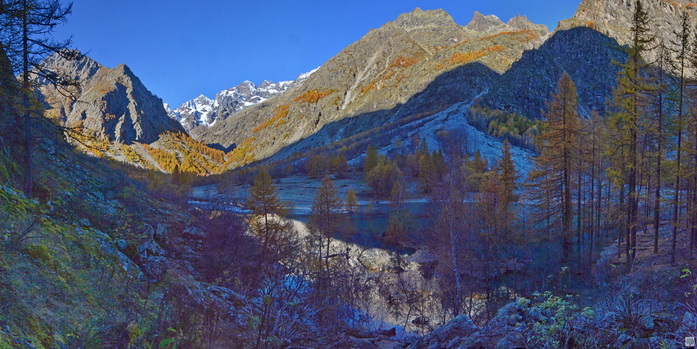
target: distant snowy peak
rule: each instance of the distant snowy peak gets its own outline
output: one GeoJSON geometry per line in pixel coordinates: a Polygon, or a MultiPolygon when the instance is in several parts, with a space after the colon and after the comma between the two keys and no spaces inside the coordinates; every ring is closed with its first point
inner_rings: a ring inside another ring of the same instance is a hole
{"type": "Polygon", "coordinates": [[[180,122],[187,130],[189,130],[197,126],[204,126],[209,127],[215,122],[214,113],[216,105],[215,101],[203,95],[200,95],[196,98],[184,103],[178,108],[174,110],[168,110],[168,114],[173,118],[180,122]]]}
{"type": "Polygon", "coordinates": [[[218,92],[213,100],[203,95],[201,95],[194,99],[186,102],[174,110],[168,109],[169,116],[178,121],[189,131],[201,126],[206,128],[211,126],[220,120],[225,119],[231,115],[239,111],[263,102],[301,83],[311,76],[318,68],[300,75],[294,81],[287,81],[275,82],[266,80],[257,86],[252,81],[245,81],[238,85],[229,89],[218,92]]]}

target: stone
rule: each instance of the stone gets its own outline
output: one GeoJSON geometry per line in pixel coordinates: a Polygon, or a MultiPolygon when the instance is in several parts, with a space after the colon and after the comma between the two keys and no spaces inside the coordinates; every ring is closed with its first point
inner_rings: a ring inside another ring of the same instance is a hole
{"type": "Polygon", "coordinates": [[[149,282],[154,283],[159,282],[164,274],[166,270],[166,257],[157,256],[155,257],[150,257],[142,264],[142,268],[144,273],[148,279],[149,282]]]}
{"type": "Polygon", "coordinates": [[[187,227],[182,233],[182,237],[187,239],[194,240],[200,240],[204,239],[206,234],[200,229],[196,227],[187,227]]]}
{"type": "Polygon", "coordinates": [[[128,242],[122,239],[117,239],[119,240],[114,241],[115,246],[121,251],[125,251],[128,246],[128,242]]]}
{"type": "Polygon", "coordinates": [[[151,257],[156,256],[163,256],[166,252],[153,240],[149,239],[137,247],[137,251],[138,255],[142,260],[146,260],[151,257]]]}
{"type": "Polygon", "coordinates": [[[82,218],[78,220],[78,222],[80,226],[88,228],[92,226],[91,225],[90,221],[86,218],[82,218]]]}
{"type": "Polygon", "coordinates": [[[642,326],[643,327],[647,330],[653,330],[655,327],[654,318],[650,315],[643,315],[639,320],[642,326]]]}
{"type": "Polygon", "coordinates": [[[155,229],[153,234],[153,238],[157,241],[163,241],[161,242],[167,241],[167,232],[168,228],[167,225],[162,224],[158,223],[155,229]]]}
{"type": "Polygon", "coordinates": [[[621,347],[632,341],[633,338],[630,336],[624,333],[622,334],[621,334],[615,342],[614,345],[614,347],[621,347]]]}
{"type": "Polygon", "coordinates": [[[435,330],[409,346],[409,348],[453,348],[458,346],[463,339],[475,333],[478,329],[474,324],[469,316],[464,314],[456,317],[449,322],[436,328],[435,330]]]}

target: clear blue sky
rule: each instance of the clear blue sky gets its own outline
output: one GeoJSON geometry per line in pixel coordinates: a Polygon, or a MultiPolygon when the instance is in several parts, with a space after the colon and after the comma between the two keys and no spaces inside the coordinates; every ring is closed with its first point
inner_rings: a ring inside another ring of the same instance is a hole
{"type": "Polygon", "coordinates": [[[281,1],[253,0],[73,0],[73,13],[66,24],[58,29],[56,34],[59,39],[73,34],[74,46],[110,68],[125,62],[151,91],[174,107],[201,94],[213,97],[215,93],[248,80],[258,83],[264,80],[292,80],[298,75],[318,67],[348,45],[358,40],[371,29],[393,20],[401,13],[409,12],[419,6],[422,10],[443,8],[461,25],[468,24],[475,9],[485,14],[494,14],[505,21],[517,14],[526,15],[534,22],[545,24],[552,30],[558,21],[572,16],[580,0],[372,0],[339,1],[333,0],[303,0],[281,1]]]}

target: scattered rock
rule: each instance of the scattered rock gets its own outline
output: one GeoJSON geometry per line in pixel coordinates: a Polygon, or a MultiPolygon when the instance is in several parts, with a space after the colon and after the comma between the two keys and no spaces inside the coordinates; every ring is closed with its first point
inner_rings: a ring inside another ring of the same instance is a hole
{"type": "Polygon", "coordinates": [[[655,327],[655,325],[653,317],[650,315],[645,315],[640,318],[640,322],[643,327],[647,330],[653,330],[655,327]]]}
{"type": "Polygon", "coordinates": [[[621,334],[615,342],[613,346],[614,347],[618,348],[632,341],[633,338],[630,336],[626,334],[621,334]]]}
{"type": "Polygon", "coordinates": [[[457,347],[462,340],[458,338],[464,337],[468,337],[478,330],[478,327],[474,325],[470,317],[466,315],[459,315],[449,322],[439,327],[435,330],[409,346],[408,348],[450,348],[457,347]]]}
{"type": "Polygon", "coordinates": [[[522,334],[516,331],[512,331],[507,334],[502,338],[498,341],[495,347],[497,349],[522,348],[526,347],[525,343],[525,339],[522,334]]]}
{"type": "Polygon", "coordinates": [[[163,256],[166,252],[153,240],[148,240],[137,247],[137,251],[138,255],[142,260],[146,260],[152,257],[163,256]]]}
{"type": "Polygon", "coordinates": [[[155,283],[160,281],[166,270],[166,257],[157,256],[155,257],[149,257],[142,265],[143,272],[147,276],[150,283],[155,283]]]}

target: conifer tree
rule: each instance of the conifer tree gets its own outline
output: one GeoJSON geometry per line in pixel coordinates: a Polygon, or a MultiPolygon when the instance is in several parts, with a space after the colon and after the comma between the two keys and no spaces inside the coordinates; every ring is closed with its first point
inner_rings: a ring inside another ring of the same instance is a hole
{"type": "Polygon", "coordinates": [[[485,178],[486,174],[489,169],[488,163],[486,159],[482,158],[481,154],[479,150],[477,150],[471,160],[466,158],[465,163],[465,183],[469,190],[476,191],[480,190],[481,182],[485,178]]]}
{"type": "Polygon", "coordinates": [[[329,270],[329,262],[328,257],[330,253],[331,236],[339,232],[342,223],[340,210],[345,206],[343,201],[338,194],[338,190],[329,176],[325,175],[317,192],[312,207],[312,213],[309,220],[310,226],[318,232],[319,236],[319,251],[320,259],[323,260],[323,266],[326,272],[329,270]]]}
{"type": "Polygon", "coordinates": [[[356,194],[353,188],[349,188],[349,189],[346,196],[346,210],[351,214],[355,213],[357,211],[358,207],[358,202],[356,194]]]}
{"type": "Polygon", "coordinates": [[[689,59],[691,32],[688,13],[684,12],[681,18],[681,25],[678,31],[673,32],[674,38],[671,42],[675,57],[673,64],[672,71],[678,80],[678,92],[676,97],[677,113],[673,122],[675,129],[676,142],[675,181],[673,204],[673,221],[671,255],[671,262],[674,263],[675,259],[677,240],[677,234],[680,218],[680,196],[682,173],[683,142],[685,107],[687,80],[686,75],[689,59]]]}
{"type": "Polygon", "coordinates": [[[364,166],[363,166],[365,174],[369,173],[372,169],[376,167],[378,163],[378,156],[376,148],[371,145],[367,146],[366,155],[364,162],[364,166]]]}
{"type": "Polygon", "coordinates": [[[250,223],[251,230],[260,240],[265,255],[267,256],[283,246],[277,246],[284,240],[282,235],[286,235],[287,228],[287,223],[283,221],[286,213],[285,205],[278,196],[278,191],[266,169],[261,169],[249,190],[249,196],[247,200],[247,207],[251,212],[253,217],[250,223]]]}
{"type": "MultiPolygon", "coordinates": [[[[660,43],[659,49],[656,73],[655,108],[655,123],[653,127],[654,136],[653,143],[654,147],[655,173],[654,201],[653,216],[654,233],[653,252],[658,254],[658,248],[661,210],[661,191],[663,179],[663,164],[664,149],[666,141],[664,120],[665,120],[666,109],[664,105],[666,100],[665,96],[668,91],[669,79],[665,74],[671,59],[669,52],[663,42],[660,43]]],[[[689,27],[683,27],[687,31],[689,27]]]]}
{"type": "Polygon", "coordinates": [[[539,155],[533,159],[535,167],[531,174],[530,181],[536,183],[531,189],[533,197],[538,209],[538,220],[543,221],[561,223],[560,229],[563,242],[563,259],[568,259],[571,248],[571,224],[573,216],[572,208],[571,181],[575,168],[573,158],[577,151],[577,144],[576,139],[579,130],[578,109],[578,99],[575,85],[569,75],[564,72],[558,84],[557,93],[552,95],[547,105],[548,110],[537,140],[539,155]]]}
{"type": "Polygon", "coordinates": [[[648,13],[644,10],[642,2],[637,0],[631,28],[632,38],[632,45],[629,49],[629,58],[622,66],[618,79],[618,85],[613,92],[613,111],[608,122],[609,132],[612,137],[611,144],[609,151],[613,160],[613,167],[610,173],[618,185],[627,188],[626,246],[625,250],[627,261],[634,258],[636,251],[636,234],[638,226],[638,209],[637,176],[639,164],[638,153],[639,137],[644,125],[647,101],[646,96],[652,89],[645,75],[646,64],[642,55],[649,51],[654,38],[650,35],[648,13]]]}
{"type": "Polygon", "coordinates": [[[518,177],[516,173],[515,165],[512,158],[510,142],[506,139],[503,144],[501,158],[498,164],[499,175],[504,194],[504,198],[510,203],[515,202],[515,196],[514,192],[517,187],[516,181],[518,177]]]}

